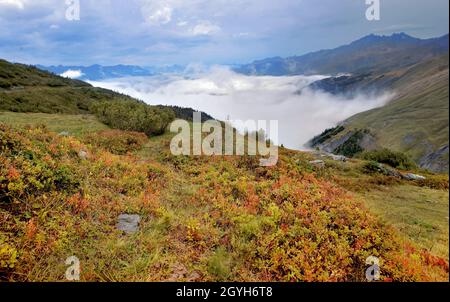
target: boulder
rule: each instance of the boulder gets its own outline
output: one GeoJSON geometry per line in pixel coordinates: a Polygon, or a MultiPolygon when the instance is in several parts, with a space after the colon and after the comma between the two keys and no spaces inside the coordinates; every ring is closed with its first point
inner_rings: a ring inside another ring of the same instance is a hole
{"type": "Polygon", "coordinates": [[[402,174],[398,171],[395,169],[388,166],[384,165],[380,163],[373,162],[374,167],[371,167],[370,169],[371,171],[375,171],[384,175],[393,177],[402,178],[402,174]]]}
{"type": "Polygon", "coordinates": [[[88,159],[88,153],[86,151],[82,150],[80,150],[78,154],[78,155],[80,159],[84,160],[88,159]]]}
{"type": "Polygon", "coordinates": [[[320,168],[324,168],[326,165],[324,161],[322,160],[315,160],[308,162],[315,167],[320,168]]]}
{"type": "Polygon", "coordinates": [[[139,228],[139,224],[142,218],[138,215],[121,214],[118,218],[118,222],[116,226],[118,230],[120,230],[128,234],[132,234],[137,232],[139,228]]]}
{"type": "Polygon", "coordinates": [[[420,180],[424,180],[427,178],[425,177],[420,175],[409,173],[407,174],[403,174],[402,177],[407,180],[415,181],[420,180]]]}
{"type": "Polygon", "coordinates": [[[389,176],[401,178],[402,176],[402,174],[398,171],[395,169],[385,165],[379,164],[380,169],[381,169],[383,174],[387,176],[389,176]]]}
{"type": "Polygon", "coordinates": [[[57,135],[61,136],[66,137],[70,136],[70,133],[68,131],[65,131],[61,132],[57,135]]]}
{"type": "Polygon", "coordinates": [[[330,154],[330,156],[333,160],[338,161],[346,162],[348,159],[347,157],[342,155],[338,155],[330,154]]]}

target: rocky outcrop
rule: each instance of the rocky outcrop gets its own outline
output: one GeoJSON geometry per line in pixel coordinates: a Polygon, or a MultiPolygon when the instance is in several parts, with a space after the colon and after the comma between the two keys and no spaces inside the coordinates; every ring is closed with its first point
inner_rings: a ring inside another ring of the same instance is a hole
{"type": "Polygon", "coordinates": [[[405,174],[402,174],[402,176],[404,179],[413,181],[420,180],[426,180],[426,177],[420,175],[409,173],[405,174]]]}
{"type": "Polygon", "coordinates": [[[437,150],[438,151],[433,151],[429,152],[423,156],[419,160],[419,166],[422,168],[427,169],[431,171],[442,173],[449,173],[449,145],[445,145],[437,150]]]}
{"type": "Polygon", "coordinates": [[[325,168],[326,165],[324,161],[322,160],[315,160],[308,162],[313,166],[317,168],[325,168]]]}
{"type": "Polygon", "coordinates": [[[375,139],[369,131],[365,129],[361,129],[347,130],[345,129],[334,134],[332,130],[330,136],[330,130],[328,130],[319,136],[313,139],[310,144],[313,148],[317,148],[322,151],[333,154],[341,155],[345,157],[352,157],[356,154],[365,150],[372,150],[377,147],[375,139]]]}

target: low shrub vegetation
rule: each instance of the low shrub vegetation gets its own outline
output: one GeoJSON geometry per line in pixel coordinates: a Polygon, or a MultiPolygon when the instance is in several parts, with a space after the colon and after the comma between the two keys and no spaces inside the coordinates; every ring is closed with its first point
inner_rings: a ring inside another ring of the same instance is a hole
{"type": "Polygon", "coordinates": [[[96,102],[91,105],[90,110],[92,112],[99,118],[99,120],[112,128],[121,130],[143,132],[149,136],[154,135],[159,135],[165,132],[167,127],[175,118],[175,113],[170,109],[161,108],[150,106],[144,103],[133,101],[122,99],[124,100],[106,101],[96,102]]]}
{"type": "MultiPolygon", "coordinates": [[[[95,253],[96,264],[85,262],[86,280],[103,280],[96,269],[107,271],[106,266],[118,271],[117,261],[120,257],[116,249],[108,248],[109,241],[117,239],[119,234],[115,228],[115,220],[120,213],[138,213],[146,217],[152,217],[156,220],[167,210],[159,202],[159,194],[164,178],[164,169],[157,164],[152,162],[138,163],[135,157],[115,155],[101,147],[91,148],[75,138],[58,136],[42,127],[18,130],[0,124],[0,279],[26,281],[61,280],[64,276],[64,260],[73,254],[88,258],[90,253],[95,253]],[[86,158],[80,157],[80,151],[86,152],[86,158]],[[148,174],[152,167],[158,174],[148,174]]],[[[124,133],[123,137],[129,137],[130,133],[124,133]]],[[[136,136],[143,141],[141,135],[136,136]]]]}
{"type": "Polygon", "coordinates": [[[322,133],[311,140],[310,145],[313,147],[315,147],[323,143],[329,139],[337,135],[345,130],[346,129],[342,126],[338,126],[334,128],[327,129],[322,133]]]}
{"type": "Polygon", "coordinates": [[[90,145],[94,147],[101,148],[115,154],[119,155],[123,155],[140,150],[144,144],[148,142],[148,137],[144,133],[134,132],[121,131],[117,130],[108,130],[90,134],[85,137],[83,141],[90,145]]]}
{"type": "Polygon", "coordinates": [[[366,129],[360,130],[358,129],[351,133],[351,136],[341,145],[336,149],[332,153],[343,155],[347,157],[353,157],[358,154],[364,151],[360,144],[361,140],[365,137],[364,136],[369,134],[369,131],[366,129]]]}
{"type": "Polygon", "coordinates": [[[448,279],[448,261],[417,248],[370,214],[358,199],[337,184],[320,177],[298,164],[302,159],[300,152],[281,151],[279,164],[274,167],[256,167],[257,158],[229,157],[173,157],[168,149],[152,149],[148,144],[162,144],[157,138],[152,138],[139,155],[130,153],[141,142],[128,146],[124,139],[141,135],[118,131],[96,144],[94,136],[90,136],[91,143],[72,137],[58,136],[42,127],[14,130],[0,125],[0,279],[12,281],[47,281],[64,280],[64,260],[74,255],[80,259],[82,266],[81,281],[364,281],[367,267],[365,261],[370,255],[381,258],[382,281],[423,281],[448,279]],[[142,219],[137,234],[127,235],[116,229],[117,216],[124,213],[139,214],[142,219]],[[119,146],[109,150],[110,143],[119,146]],[[87,156],[79,156],[82,149],[87,156]],[[110,152],[123,153],[127,155],[117,155],[110,152]]]}
{"type": "Polygon", "coordinates": [[[405,153],[394,151],[387,149],[382,149],[380,150],[370,151],[366,151],[360,154],[359,158],[380,163],[386,164],[392,167],[405,170],[410,170],[418,168],[415,163],[405,153]]]}

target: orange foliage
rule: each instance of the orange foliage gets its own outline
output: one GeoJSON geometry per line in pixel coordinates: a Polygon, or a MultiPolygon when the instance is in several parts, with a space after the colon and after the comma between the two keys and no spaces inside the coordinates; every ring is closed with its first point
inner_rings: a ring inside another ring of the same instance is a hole
{"type": "Polygon", "coordinates": [[[68,203],[72,208],[76,214],[83,213],[85,213],[89,206],[89,201],[82,196],[81,193],[76,193],[68,199],[68,203]]]}
{"type": "Polygon", "coordinates": [[[11,180],[16,180],[20,178],[20,174],[18,170],[14,167],[10,167],[8,171],[8,178],[11,180]]]}

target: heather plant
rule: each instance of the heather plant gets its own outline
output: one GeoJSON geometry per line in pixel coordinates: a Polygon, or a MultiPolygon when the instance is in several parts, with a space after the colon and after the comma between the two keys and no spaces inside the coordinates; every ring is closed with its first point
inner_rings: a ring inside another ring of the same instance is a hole
{"type": "MultiPolygon", "coordinates": [[[[380,259],[381,281],[413,281],[444,280],[448,279],[448,261],[412,244],[373,216],[354,195],[338,184],[305,167],[307,160],[299,153],[282,149],[278,165],[271,167],[260,167],[257,159],[234,156],[218,157],[177,157],[157,148],[161,141],[151,145],[152,140],[138,153],[127,151],[126,155],[112,154],[106,141],[85,144],[76,138],[58,136],[41,127],[17,130],[0,125],[0,279],[14,281],[35,281],[64,280],[64,260],[72,256],[79,258],[82,266],[81,281],[361,281],[365,280],[366,260],[371,255],[380,259]],[[125,235],[116,228],[117,218],[122,213],[140,215],[142,219],[137,234],[125,235]],[[80,159],[80,149],[88,154],[80,159]]],[[[120,141],[131,133],[114,132],[120,141]]]]}
{"type": "Polygon", "coordinates": [[[386,164],[394,168],[404,169],[408,170],[417,168],[416,164],[404,153],[400,152],[393,151],[388,149],[381,149],[383,150],[365,151],[358,156],[363,159],[380,163],[386,164]]]}
{"type": "Polygon", "coordinates": [[[83,141],[91,145],[108,151],[114,154],[120,155],[124,155],[128,153],[137,151],[141,149],[148,141],[148,137],[144,133],[132,132],[121,131],[115,130],[108,130],[90,134],[85,137],[83,141]]]}
{"type": "Polygon", "coordinates": [[[144,103],[125,99],[121,100],[103,101],[94,102],[90,107],[90,111],[94,113],[99,119],[101,121],[112,128],[129,131],[143,132],[149,136],[162,134],[175,117],[175,113],[170,109],[150,106],[144,103]]]}

